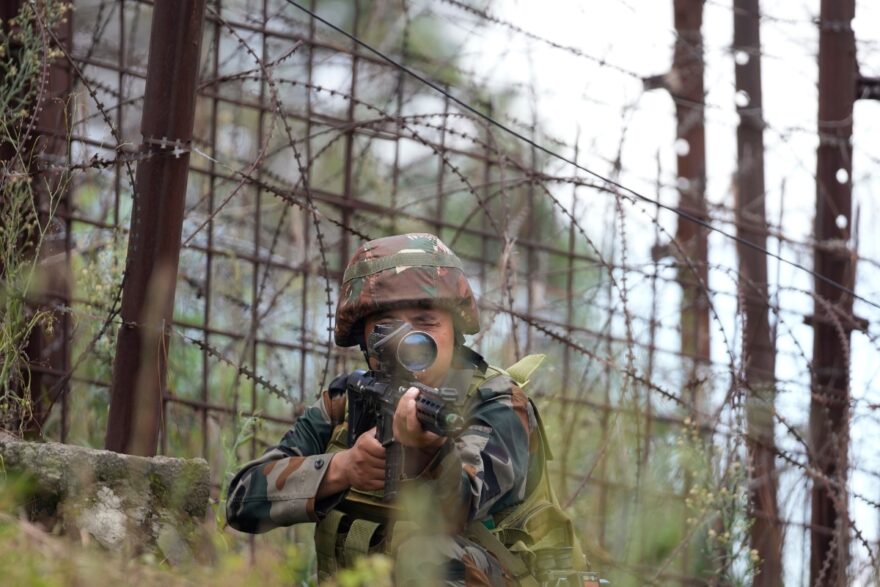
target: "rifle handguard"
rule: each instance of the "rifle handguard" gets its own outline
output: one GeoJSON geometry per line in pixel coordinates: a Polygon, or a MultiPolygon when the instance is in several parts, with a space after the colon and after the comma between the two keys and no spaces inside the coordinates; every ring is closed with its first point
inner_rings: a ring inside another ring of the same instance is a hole
{"type": "Polygon", "coordinates": [[[438,393],[426,386],[418,385],[419,393],[416,402],[417,416],[424,430],[443,436],[456,436],[464,429],[465,419],[455,410],[450,408],[449,401],[443,397],[442,392],[438,393]]]}

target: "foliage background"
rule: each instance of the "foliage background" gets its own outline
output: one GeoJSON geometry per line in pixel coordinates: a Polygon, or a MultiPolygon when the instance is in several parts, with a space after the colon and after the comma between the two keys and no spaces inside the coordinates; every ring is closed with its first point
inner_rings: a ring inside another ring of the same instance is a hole
{"type": "MultiPolygon", "coordinates": [[[[555,446],[555,483],[595,566],[615,584],[749,584],[755,559],[748,545],[739,350],[741,319],[735,288],[736,259],[723,253],[712,259],[714,363],[703,366],[699,389],[684,389],[691,358],[676,352],[678,291],[672,276],[683,261],[652,257],[650,248],[668,242],[674,221],[629,199],[479,119],[412,78],[369,55],[282,0],[208,2],[169,369],[161,452],[207,458],[215,475],[214,570],[168,571],[143,560],[142,582],[212,581],[308,581],[312,532],[304,526],[247,540],[222,527],[223,488],[236,467],[274,443],[329,377],[356,366],[358,355],[332,347],[327,335],[340,270],[359,239],[407,231],[434,230],[462,256],[482,303],[484,331],[471,342],[494,363],[504,365],[531,351],[549,355],[531,387],[555,446]],[[704,399],[700,410],[685,400],[692,391],[704,399]]],[[[4,427],[15,428],[47,397],[55,405],[40,422],[40,436],[88,446],[103,446],[117,321],[114,314],[122,281],[132,197],[132,170],[145,154],[137,152],[151,14],[149,2],[77,0],[72,18],[71,57],[77,68],[73,90],[51,98],[65,103],[63,168],[42,188],[21,172],[46,163],[21,130],[50,63],[71,68],[45,36],[64,15],[53,1],[21,39],[4,38],[3,142],[19,145],[18,175],[5,175],[2,233],[3,311],[2,366],[4,427]],[[49,341],[67,339],[73,378],[48,377],[33,389],[27,364],[51,365],[51,356],[28,356],[28,337],[38,327],[49,341]],[[52,265],[47,235],[60,231],[66,268],[52,265]],[[48,285],[60,271],[68,276],[63,296],[48,285]]],[[[542,83],[492,79],[474,66],[475,37],[503,34],[514,48],[521,36],[502,21],[476,18],[453,3],[323,0],[310,4],[319,14],[441,85],[469,104],[561,154],[592,158],[589,165],[669,199],[677,191],[668,151],[623,165],[629,125],[638,125],[638,103],[583,101],[596,124],[559,129],[558,114],[543,108],[542,83]]],[[[0,530],[12,558],[24,557],[22,581],[64,581],[70,567],[90,578],[101,555],[67,553],[67,547],[3,518],[0,530]]],[[[775,327],[786,354],[784,387],[796,394],[809,386],[809,366],[799,313],[810,293],[797,284],[794,304],[776,302],[775,327]]],[[[781,430],[783,454],[795,463],[783,472],[786,517],[796,529],[810,487],[797,440],[781,430]]],[[[802,569],[800,530],[789,529],[787,548],[790,577],[802,569]]],[[[858,545],[852,574],[868,581],[874,572],[870,551],[858,545]]],[[[807,420],[800,403],[788,417],[797,432],[807,420]]],[[[867,399],[856,419],[876,425],[867,399]]],[[[612,58],[601,57],[597,77],[614,68],[612,58]]],[[[877,358],[877,343],[871,336],[863,356],[877,358]]],[[[714,212],[721,223],[729,210],[721,202],[714,212]]],[[[360,573],[386,572],[381,561],[360,573]]],[[[863,399],[870,397],[873,378],[865,379],[863,399]]],[[[782,191],[780,201],[798,198],[782,191]]]]}

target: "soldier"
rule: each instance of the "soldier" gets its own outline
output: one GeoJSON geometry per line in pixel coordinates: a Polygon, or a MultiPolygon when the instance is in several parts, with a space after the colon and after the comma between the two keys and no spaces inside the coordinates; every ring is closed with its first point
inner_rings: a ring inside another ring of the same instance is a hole
{"type": "Polygon", "coordinates": [[[421,384],[456,389],[468,423],[463,432],[452,439],[423,430],[416,416],[416,388],[408,389],[393,415],[394,438],[405,447],[406,461],[412,480],[404,483],[428,489],[447,529],[413,527],[379,498],[384,484],[385,450],[371,429],[347,446],[345,376],[337,378],[274,447],[239,471],[230,484],[226,515],[231,527],[250,534],[303,522],[317,522],[315,534],[319,579],[324,579],[367,552],[385,552],[396,557],[395,585],[422,585],[432,573],[447,585],[537,585],[550,571],[582,569],[585,563],[570,522],[559,506],[547,479],[546,460],[551,456],[537,411],[521,389],[543,356],[530,356],[506,370],[490,367],[481,356],[464,345],[464,335],[479,332],[478,308],[457,256],[433,234],[408,234],[368,241],[358,249],[345,271],[336,313],[335,340],[340,347],[360,346],[374,369],[377,365],[367,354],[366,338],[377,324],[400,319],[435,338],[438,351],[434,365],[416,375],[421,384]]]}

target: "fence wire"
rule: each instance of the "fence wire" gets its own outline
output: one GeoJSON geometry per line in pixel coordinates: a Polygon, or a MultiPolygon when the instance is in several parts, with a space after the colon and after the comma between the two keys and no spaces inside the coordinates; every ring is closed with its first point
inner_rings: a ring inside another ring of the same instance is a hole
{"type": "MultiPolygon", "coordinates": [[[[205,457],[211,465],[218,498],[231,468],[273,444],[334,375],[356,367],[361,357],[332,343],[332,320],[341,271],[361,240],[407,231],[433,231],[458,253],[480,301],[482,331],[469,342],[495,364],[507,365],[530,352],[549,356],[530,389],[548,425],[559,497],[570,511],[594,565],[626,584],[722,584],[722,577],[748,577],[755,560],[748,541],[747,489],[749,485],[747,408],[755,396],[743,376],[742,291],[762,291],[761,284],[743,283],[734,255],[712,254],[707,265],[676,240],[670,212],[618,186],[626,170],[618,156],[610,183],[550,157],[540,144],[578,164],[584,157],[580,131],[567,138],[543,133],[541,119],[520,120],[446,49],[424,4],[406,2],[302,3],[366,42],[447,92],[439,92],[283,0],[215,0],[206,12],[193,145],[144,144],[140,132],[152,8],[148,0],[77,0],[71,35],[53,33],[47,48],[64,48],[53,64],[70,78],[46,99],[66,101],[69,118],[43,123],[38,132],[67,146],[41,159],[40,173],[67,172],[72,180],[54,216],[69,279],[53,307],[64,322],[51,341],[65,350],[59,360],[46,351],[30,365],[46,391],[45,437],[78,444],[101,445],[110,377],[137,162],[189,150],[190,168],[161,437],[163,454],[205,457]],[[681,272],[696,280],[710,315],[713,352],[709,361],[683,348],[681,272]],[[488,121],[488,117],[516,131],[516,137],[488,121]]],[[[806,429],[812,376],[804,309],[823,302],[811,290],[777,278],[771,285],[770,310],[780,361],[772,409],[780,501],[787,577],[795,584],[809,561],[809,487],[824,482],[849,500],[848,528],[827,528],[828,533],[854,536],[850,575],[863,578],[877,572],[878,525],[853,513],[867,512],[877,520],[879,463],[870,456],[870,438],[878,432],[876,375],[853,393],[849,408],[855,440],[848,463],[850,484],[844,489],[815,468],[806,429]]],[[[641,74],[529,31],[482,8],[447,0],[443,10],[583,58],[592,65],[641,83],[641,74]]],[[[775,255],[804,264],[815,243],[787,234],[781,218],[765,227],[775,255]]],[[[880,358],[874,311],[857,337],[860,357],[871,363],[880,358]]],[[[736,231],[730,207],[711,207],[704,230],[736,231]]],[[[655,200],[682,188],[657,169],[655,200]]],[[[827,314],[846,333],[846,318],[829,306],[827,314]]],[[[732,244],[715,234],[710,250],[729,250],[732,244]]],[[[875,272],[878,262],[858,259],[875,272]]],[[[787,27],[800,22],[773,17],[787,27]]]]}

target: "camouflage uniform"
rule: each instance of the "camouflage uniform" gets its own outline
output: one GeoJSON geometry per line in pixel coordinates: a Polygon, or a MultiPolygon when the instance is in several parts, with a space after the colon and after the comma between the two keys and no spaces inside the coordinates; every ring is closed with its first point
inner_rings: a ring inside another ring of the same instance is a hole
{"type": "MultiPolygon", "coordinates": [[[[418,582],[418,574],[409,579],[407,569],[418,568],[429,558],[439,562],[441,575],[448,585],[501,585],[517,583],[492,554],[463,535],[465,527],[474,520],[489,526],[526,499],[541,482],[546,448],[540,438],[534,407],[517,384],[502,371],[488,366],[479,354],[458,344],[445,385],[459,389],[470,424],[459,437],[448,440],[410,483],[427,484],[439,508],[457,531],[445,536],[414,534],[404,542],[384,532],[375,549],[397,552],[396,583],[418,582]]],[[[336,508],[344,509],[346,499],[371,498],[352,489],[320,500],[315,497],[335,451],[345,447],[345,396],[332,392],[340,385],[341,377],[305,412],[278,445],[244,467],[231,482],[226,516],[231,527],[253,534],[301,522],[321,522],[336,508]]],[[[337,310],[336,342],[342,346],[352,346],[363,341],[362,318],[372,313],[415,304],[421,299],[452,312],[457,333],[473,333],[479,330],[476,304],[457,257],[432,235],[405,235],[368,242],[357,251],[346,272],[337,310]]]]}

